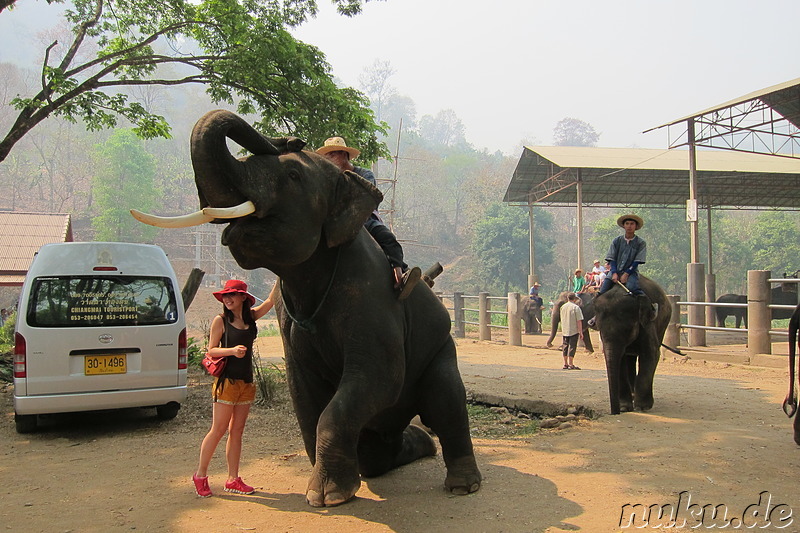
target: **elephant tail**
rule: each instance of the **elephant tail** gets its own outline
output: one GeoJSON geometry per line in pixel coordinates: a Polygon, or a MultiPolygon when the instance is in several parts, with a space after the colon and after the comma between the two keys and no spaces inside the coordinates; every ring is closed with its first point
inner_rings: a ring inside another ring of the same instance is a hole
{"type": "Polygon", "coordinates": [[[686,356],[687,355],[676,348],[673,348],[661,342],[661,346],[670,351],[674,353],[682,356],[686,356]]]}

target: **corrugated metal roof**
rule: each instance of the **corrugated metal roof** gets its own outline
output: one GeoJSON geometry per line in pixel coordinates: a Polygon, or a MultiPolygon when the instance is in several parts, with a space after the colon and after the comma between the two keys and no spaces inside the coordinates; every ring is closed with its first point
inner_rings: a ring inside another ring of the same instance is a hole
{"type": "MultiPolygon", "coordinates": [[[[540,202],[550,205],[574,205],[576,201],[575,185],[579,178],[582,183],[582,197],[584,205],[604,206],[623,205],[684,206],[689,194],[689,158],[687,150],[669,150],[549,146],[545,147],[525,147],[505,194],[504,201],[514,203],[540,202]]],[[[697,196],[699,204],[720,207],[776,207],[800,210],[800,160],[766,155],[712,150],[697,150],[698,184],[697,196]]]]}
{"type": "MultiPolygon", "coordinates": [[[[769,97],[774,93],[786,90],[794,87],[800,85],[800,77],[792,80],[759,90],[750,93],[704,110],[686,116],[647,130],[644,133],[657,129],[686,121],[691,118],[693,118],[708,114],[752,100],[764,97],[769,97]]],[[[791,115],[790,113],[784,113],[784,116],[791,115]]]]}
{"type": "Polygon", "coordinates": [[[31,213],[13,212],[0,212],[0,285],[21,285],[25,275],[35,254],[42,245],[50,243],[69,242],[73,241],[70,214],[31,213]]]}

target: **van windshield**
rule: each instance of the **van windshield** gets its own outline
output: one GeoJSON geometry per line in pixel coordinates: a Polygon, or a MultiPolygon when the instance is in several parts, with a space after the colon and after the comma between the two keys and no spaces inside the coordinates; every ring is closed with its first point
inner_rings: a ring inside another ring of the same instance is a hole
{"type": "Polygon", "coordinates": [[[27,321],[30,326],[40,327],[129,326],[167,324],[176,322],[178,318],[176,298],[171,281],[165,277],[120,276],[82,276],[41,277],[34,280],[29,305],[26,311],[27,321]]]}

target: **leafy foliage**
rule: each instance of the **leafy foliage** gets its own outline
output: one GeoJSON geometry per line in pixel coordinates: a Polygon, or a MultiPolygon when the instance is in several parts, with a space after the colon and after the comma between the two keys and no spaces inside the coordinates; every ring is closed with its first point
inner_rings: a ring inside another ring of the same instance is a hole
{"type": "Polygon", "coordinates": [[[130,216],[129,211],[130,205],[150,212],[155,207],[159,192],[154,186],[155,163],[151,155],[144,149],[142,141],[130,130],[117,130],[106,143],[96,146],[96,156],[99,170],[93,180],[92,189],[96,207],[99,212],[92,220],[96,240],[109,241],[149,242],[159,229],[139,223],[130,216]]]}
{"type": "MultiPolygon", "coordinates": [[[[484,286],[495,294],[504,294],[509,292],[509,287],[526,287],[529,267],[529,242],[528,219],[526,211],[517,207],[511,207],[495,202],[487,208],[483,219],[476,224],[473,239],[473,248],[478,262],[477,271],[484,286]]],[[[548,235],[551,225],[551,219],[544,211],[534,208],[535,240],[535,247],[537,263],[545,264],[552,261],[553,239],[548,235]]]]}
{"type": "MultiPolygon", "coordinates": [[[[354,89],[337,87],[331,78],[330,67],[319,49],[294,39],[287,29],[316,14],[316,0],[222,0],[150,2],[146,0],[70,0],[66,15],[72,31],[71,41],[63,52],[57,40],[47,47],[41,71],[42,81],[39,93],[11,100],[19,115],[5,138],[0,141],[0,161],[4,161],[15,144],[43,120],[54,115],[73,122],[81,120],[90,131],[115,127],[121,117],[134,125],[134,130],[141,138],[169,137],[171,129],[166,119],[131,98],[128,90],[134,86],[204,84],[214,102],[235,105],[240,114],[259,114],[255,125],[269,136],[296,135],[319,147],[332,130],[359,146],[367,161],[388,153],[376,137],[384,128],[376,124],[366,98],[354,89]],[[96,46],[95,58],[79,63],[78,57],[96,46]]],[[[359,12],[362,0],[333,0],[342,14],[351,15],[359,12]]]]}

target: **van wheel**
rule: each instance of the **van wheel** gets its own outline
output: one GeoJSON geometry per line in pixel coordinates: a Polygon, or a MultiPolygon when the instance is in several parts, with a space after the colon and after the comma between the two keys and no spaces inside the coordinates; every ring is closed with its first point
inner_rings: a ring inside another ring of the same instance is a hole
{"type": "Polygon", "coordinates": [[[21,434],[34,432],[37,427],[37,415],[21,415],[15,413],[15,421],[16,431],[21,434]]]}
{"type": "Polygon", "coordinates": [[[172,419],[176,417],[180,408],[180,404],[176,402],[171,402],[167,404],[161,405],[156,407],[157,417],[162,420],[168,420],[172,419]]]}

